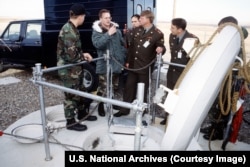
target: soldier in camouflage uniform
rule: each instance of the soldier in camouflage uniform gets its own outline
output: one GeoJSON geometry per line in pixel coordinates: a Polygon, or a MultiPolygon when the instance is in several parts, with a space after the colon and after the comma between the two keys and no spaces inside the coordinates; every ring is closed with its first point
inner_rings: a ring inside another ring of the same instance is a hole
{"type": "MultiPolygon", "coordinates": [[[[71,6],[69,14],[70,14],[70,18],[68,22],[63,26],[59,34],[57,48],[57,66],[61,66],[67,64],[77,63],[84,60],[91,61],[93,57],[88,53],[83,53],[81,49],[81,44],[79,30],[78,32],[77,27],[84,23],[85,15],[85,9],[83,5],[79,4],[75,4],[71,6]]],[[[87,115],[86,110],[84,106],[84,97],[65,92],[64,109],[65,116],[67,121],[66,125],[69,130],[83,131],[87,129],[86,125],[83,125],[75,121],[75,113],[78,112],[78,119],[81,119],[87,115]]],[[[81,76],[82,70],[82,66],[76,66],[69,68],[65,68],[58,71],[58,73],[65,87],[80,90],[82,90],[81,85],[82,78],[81,76]]],[[[86,119],[92,121],[97,119],[96,116],[88,116],[86,119]]]]}

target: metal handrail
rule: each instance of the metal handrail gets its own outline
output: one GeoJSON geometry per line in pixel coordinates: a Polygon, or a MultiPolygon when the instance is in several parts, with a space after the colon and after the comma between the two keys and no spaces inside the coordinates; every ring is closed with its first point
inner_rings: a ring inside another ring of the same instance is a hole
{"type": "MultiPolygon", "coordinates": [[[[136,117],[140,119],[136,119],[136,124],[135,145],[135,149],[139,150],[140,148],[140,144],[141,128],[140,124],[141,124],[141,116],[143,111],[145,110],[146,106],[141,99],[144,95],[144,91],[139,87],[140,92],[136,92],[138,93],[136,103],[129,103],[113,99],[108,96],[107,97],[107,98],[91,94],[91,93],[84,92],[58,85],[50,83],[47,82],[42,80],[42,77],[43,73],[50,72],[52,71],[79,65],[86,63],[86,61],[85,61],[77,63],[65,65],[57,67],[53,67],[45,69],[41,69],[41,63],[37,63],[33,69],[33,76],[30,80],[35,84],[39,85],[39,95],[41,111],[41,116],[43,128],[43,135],[46,155],[45,160],[50,161],[52,158],[50,154],[49,144],[47,131],[46,114],[45,110],[44,95],[43,86],[47,86],[49,87],[58,89],[69,93],[74,94],[88,98],[98,101],[104,102],[109,104],[118,105],[125,108],[128,108],[134,111],[138,111],[136,117]]],[[[110,56],[108,55],[104,55],[104,57],[94,59],[94,60],[105,59],[105,56],[110,56]]],[[[144,83],[139,83],[138,86],[139,86],[144,83]]],[[[109,54],[108,50],[106,54],[109,54]]],[[[108,62],[106,66],[109,66],[108,62]]]]}

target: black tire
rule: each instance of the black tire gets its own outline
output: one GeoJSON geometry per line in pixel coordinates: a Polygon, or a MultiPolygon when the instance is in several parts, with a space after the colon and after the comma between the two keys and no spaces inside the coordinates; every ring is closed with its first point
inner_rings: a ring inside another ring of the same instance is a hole
{"type": "Polygon", "coordinates": [[[94,66],[88,63],[84,63],[86,64],[83,64],[83,79],[82,83],[85,88],[87,92],[91,92],[96,91],[98,87],[99,81],[98,75],[95,73],[95,69],[94,66]]]}
{"type": "Polygon", "coordinates": [[[3,72],[4,70],[4,65],[2,61],[0,61],[0,72],[3,72]]]}

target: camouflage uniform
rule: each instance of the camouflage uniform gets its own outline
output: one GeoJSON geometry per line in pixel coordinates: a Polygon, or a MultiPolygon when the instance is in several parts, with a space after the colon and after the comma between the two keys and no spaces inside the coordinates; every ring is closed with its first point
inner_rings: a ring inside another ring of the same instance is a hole
{"type": "MultiPolygon", "coordinates": [[[[61,66],[67,64],[77,63],[81,61],[82,61],[82,56],[83,54],[81,48],[80,34],[76,27],[69,21],[62,28],[59,34],[58,40],[57,51],[57,66],[61,66]]],[[[82,79],[82,67],[80,66],[73,66],[75,67],[65,68],[57,71],[65,87],[74,89],[78,90],[82,90],[82,88],[80,87],[82,79]]],[[[67,93],[65,92],[64,108],[65,116],[66,119],[70,119],[74,118],[76,109],[81,110],[84,108],[84,98],[80,96],[73,94],[67,93]]]]}
{"type": "MultiPolygon", "coordinates": [[[[98,89],[97,91],[99,95],[105,96],[107,91],[106,92],[107,84],[107,75],[103,74],[99,74],[99,84],[98,89]]],[[[113,93],[115,97],[115,99],[121,100],[122,98],[120,94],[122,93],[120,92],[119,91],[119,74],[111,74],[113,75],[112,78],[112,87],[114,92],[113,93]]]]}

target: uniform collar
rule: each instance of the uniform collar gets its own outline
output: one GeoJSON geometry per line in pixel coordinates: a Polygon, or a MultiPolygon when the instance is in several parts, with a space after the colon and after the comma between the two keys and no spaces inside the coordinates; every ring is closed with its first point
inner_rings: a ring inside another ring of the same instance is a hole
{"type": "Polygon", "coordinates": [[[181,41],[184,36],[186,32],[186,30],[182,32],[183,33],[178,36],[175,37],[179,38],[179,41],[181,41]]]}
{"type": "Polygon", "coordinates": [[[144,28],[146,34],[153,26],[153,23],[150,27],[144,28]]]}

